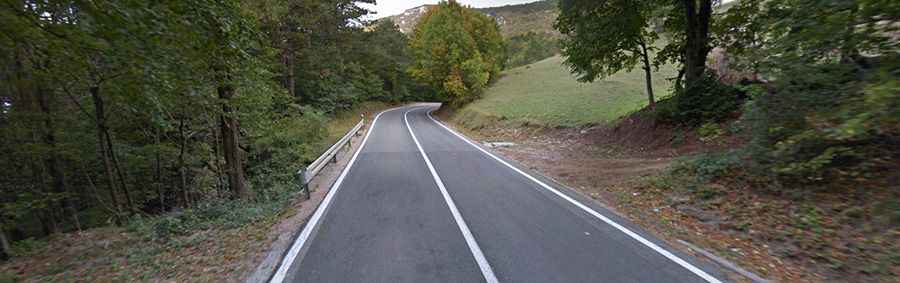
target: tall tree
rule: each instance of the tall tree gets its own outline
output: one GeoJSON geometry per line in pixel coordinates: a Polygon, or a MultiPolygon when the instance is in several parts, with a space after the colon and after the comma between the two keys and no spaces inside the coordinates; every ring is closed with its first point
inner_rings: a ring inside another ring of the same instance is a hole
{"type": "Polygon", "coordinates": [[[562,39],[562,53],[565,57],[565,62],[578,77],[578,81],[589,82],[603,78],[624,70],[629,71],[636,65],[640,63],[645,75],[646,91],[650,107],[656,106],[652,85],[652,72],[653,66],[650,59],[651,53],[654,49],[653,45],[658,36],[650,27],[652,11],[657,1],[651,0],[563,0],[559,2],[560,13],[554,26],[566,36],[562,39]]]}
{"type": "Polygon", "coordinates": [[[691,86],[702,79],[705,71],[707,55],[711,49],[709,42],[710,40],[710,23],[712,16],[712,0],[681,0],[681,7],[684,11],[685,27],[684,58],[684,72],[686,85],[691,86]]]}
{"type": "Polygon", "coordinates": [[[489,17],[453,1],[449,1],[430,8],[417,25],[410,42],[415,60],[411,69],[412,75],[420,81],[429,85],[439,93],[440,97],[454,106],[459,106],[476,98],[492,79],[496,79],[505,61],[505,47],[496,22],[489,17]]]}

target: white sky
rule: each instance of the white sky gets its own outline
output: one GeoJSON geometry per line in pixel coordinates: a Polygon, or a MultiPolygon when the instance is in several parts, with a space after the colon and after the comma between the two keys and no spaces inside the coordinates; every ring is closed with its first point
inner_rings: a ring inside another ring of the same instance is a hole
{"type": "MultiPolygon", "coordinates": [[[[369,14],[369,18],[375,19],[402,13],[404,10],[426,4],[437,4],[440,0],[377,0],[376,5],[362,4],[359,5],[375,12],[374,16],[369,14]]],[[[493,7],[514,4],[519,4],[532,2],[536,2],[538,0],[457,0],[457,2],[461,4],[478,8],[487,7],[493,7]]]]}

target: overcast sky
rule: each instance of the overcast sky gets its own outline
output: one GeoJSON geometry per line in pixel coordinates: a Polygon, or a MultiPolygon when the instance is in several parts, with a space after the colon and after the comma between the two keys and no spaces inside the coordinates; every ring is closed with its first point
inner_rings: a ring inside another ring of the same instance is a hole
{"type": "MultiPolygon", "coordinates": [[[[377,13],[369,16],[372,18],[379,18],[399,14],[403,12],[404,10],[426,4],[435,4],[439,2],[438,0],[377,0],[377,5],[360,4],[360,5],[377,13]]],[[[502,6],[512,4],[518,4],[534,2],[538,0],[456,0],[461,4],[475,7],[477,8],[502,6]]]]}

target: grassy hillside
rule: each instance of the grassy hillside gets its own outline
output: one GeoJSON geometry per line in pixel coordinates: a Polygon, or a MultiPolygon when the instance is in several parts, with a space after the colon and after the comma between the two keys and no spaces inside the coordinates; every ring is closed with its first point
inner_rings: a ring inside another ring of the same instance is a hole
{"type": "MultiPolygon", "coordinates": [[[[457,113],[454,118],[457,122],[471,128],[477,128],[496,120],[517,124],[533,124],[547,126],[580,126],[588,124],[608,122],[643,107],[647,104],[643,72],[639,69],[614,75],[608,78],[590,83],[580,83],[571,75],[559,56],[555,56],[532,64],[505,71],[499,81],[485,92],[482,98],[466,106],[457,113]]],[[[670,83],[665,79],[676,75],[676,70],[668,66],[656,71],[653,81],[656,98],[664,97],[670,93],[670,83]]]]}

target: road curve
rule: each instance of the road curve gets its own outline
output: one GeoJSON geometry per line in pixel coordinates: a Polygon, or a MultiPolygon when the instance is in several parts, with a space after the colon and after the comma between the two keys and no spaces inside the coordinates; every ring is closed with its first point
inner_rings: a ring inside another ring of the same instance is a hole
{"type": "Polygon", "coordinates": [[[396,108],[383,112],[375,119],[361,146],[299,236],[271,282],[718,282],[724,276],[712,265],[671,249],[666,244],[582,196],[483,149],[429,116],[435,105],[396,108]]]}

